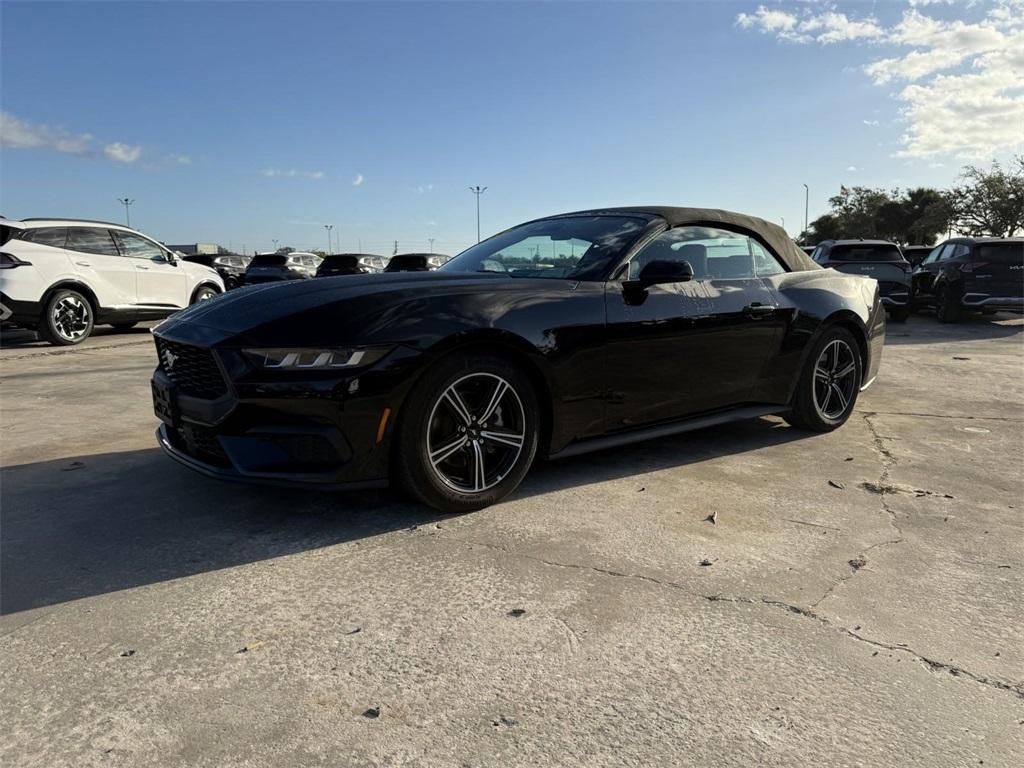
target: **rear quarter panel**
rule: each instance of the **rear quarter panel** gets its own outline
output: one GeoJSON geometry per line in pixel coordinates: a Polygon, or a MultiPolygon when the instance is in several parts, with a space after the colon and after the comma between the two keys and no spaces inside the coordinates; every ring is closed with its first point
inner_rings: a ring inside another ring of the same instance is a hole
{"type": "Polygon", "coordinates": [[[785,325],[777,355],[766,366],[760,386],[759,399],[771,403],[785,403],[789,401],[813,345],[826,327],[837,322],[847,325],[861,338],[866,355],[863,382],[869,382],[877,375],[885,333],[885,312],[879,298],[877,281],[866,277],[844,274],[832,269],[787,273],[765,278],[776,294],[779,310],[785,316],[785,325]]]}

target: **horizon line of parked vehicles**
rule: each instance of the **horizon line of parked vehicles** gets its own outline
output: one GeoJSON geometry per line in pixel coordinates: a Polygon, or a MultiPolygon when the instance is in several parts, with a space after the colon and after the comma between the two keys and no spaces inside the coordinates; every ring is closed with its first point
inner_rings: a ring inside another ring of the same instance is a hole
{"type": "MultiPolygon", "coordinates": [[[[0,321],[38,332],[43,339],[55,345],[73,345],[85,340],[99,323],[124,331],[142,321],[163,319],[188,305],[246,285],[357,274],[431,271],[443,266],[453,257],[434,253],[405,253],[389,257],[359,253],[326,254],[281,250],[249,257],[236,254],[181,254],[136,230],[110,222],[76,219],[26,219],[17,221],[0,218],[0,321]]],[[[954,322],[966,311],[1024,313],[1024,238],[953,237],[932,246],[900,246],[890,241],[863,239],[826,240],[814,246],[800,246],[819,266],[873,278],[878,282],[880,297],[892,321],[903,322],[917,309],[932,308],[940,322],[954,322]]],[[[509,268],[513,274],[545,267],[555,268],[547,275],[557,277],[558,264],[536,265],[526,259],[522,268],[509,268]]],[[[579,257],[554,259],[572,262],[579,257]]]]}

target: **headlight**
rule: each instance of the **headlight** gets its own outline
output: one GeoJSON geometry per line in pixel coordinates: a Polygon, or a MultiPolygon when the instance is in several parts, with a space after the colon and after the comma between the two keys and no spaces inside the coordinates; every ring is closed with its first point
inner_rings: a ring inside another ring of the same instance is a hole
{"type": "Polygon", "coordinates": [[[246,349],[242,352],[248,360],[259,368],[270,370],[314,370],[351,368],[369,365],[379,360],[389,351],[390,347],[334,349],[286,348],[260,349],[246,349]]]}

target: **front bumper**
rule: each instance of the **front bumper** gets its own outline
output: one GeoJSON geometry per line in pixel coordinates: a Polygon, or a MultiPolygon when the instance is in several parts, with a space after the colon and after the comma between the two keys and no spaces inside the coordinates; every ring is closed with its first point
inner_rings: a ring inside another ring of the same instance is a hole
{"type": "Polygon", "coordinates": [[[389,449],[395,414],[414,377],[412,365],[417,356],[407,348],[398,347],[371,367],[320,376],[290,376],[273,378],[242,368],[238,352],[194,347],[212,355],[225,381],[222,390],[210,390],[199,397],[189,390],[178,369],[195,370],[195,361],[183,355],[182,344],[157,335],[158,345],[175,344],[174,381],[162,365],[155,370],[152,379],[154,410],[163,423],[157,433],[158,444],[177,462],[208,476],[231,481],[325,489],[381,487],[387,485],[389,449]]]}
{"type": "Polygon", "coordinates": [[[177,439],[171,437],[171,429],[165,424],[161,424],[156,431],[157,442],[167,455],[184,466],[203,475],[223,481],[284,487],[327,490],[358,490],[384,487],[388,485],[387,479],[353,480],[337,481],[328,476],[322,479],[312,478],[308,475],[283,472],[274,473],[262,472],[248,472],[240,470],[235,466],[221,466],[203,461],[176,445],[177,439]]]}
{"type": "Polygon", "coordinates": [[[971,308],[1001,310],[1013,312],[1024,312],[1024,296],[993,296],[988,294],[974,293],[966,293],[961,300],[961,304],[967,308],[971,308]]]}

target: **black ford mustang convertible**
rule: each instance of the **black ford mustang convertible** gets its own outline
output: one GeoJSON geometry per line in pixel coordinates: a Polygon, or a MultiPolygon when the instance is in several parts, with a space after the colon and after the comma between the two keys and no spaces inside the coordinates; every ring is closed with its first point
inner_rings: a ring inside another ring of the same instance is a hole
{"type": "Polygon", "coordinates": [[[795,427],[826,432],[843,424],[879,366],[886,322],[875,279],[818,268],[777,225],[721,210],[649,207],[596,210],[549,217],[511,228],[467,250],[436,271],[357,275],[247,287],[182,311],[153,329],[160,363],[151,380],[161,444],[170,457],[216,478],[325,488],[381,486],[394,479],[420,501],[446,511],[472,510],[494,503],[516,488],[537,456],[560,457],[744,418],[780,414],[795,427]]]}

